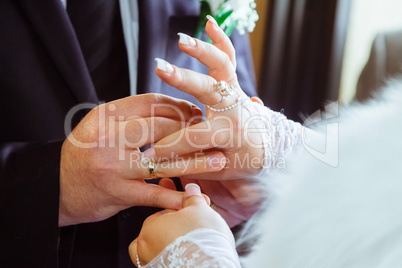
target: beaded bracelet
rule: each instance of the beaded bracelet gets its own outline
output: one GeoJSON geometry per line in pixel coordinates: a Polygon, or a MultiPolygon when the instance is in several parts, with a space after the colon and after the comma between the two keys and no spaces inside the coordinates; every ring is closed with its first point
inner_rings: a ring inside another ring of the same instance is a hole
{"type": "Polygon", "coordinates": [[[249,98],[244,98],[243,100],[240,96],[237,100],[237,102],[225,108],[219,109],[212,108],[211,106],[207,105],[206,107],[211,110],[215,112],[220,112],[227,111],[237,106],[247,100],[249,98]]]}
{"type": "Polygon", "coordinates": [[[138,253],[136,257],[137,259],[137,268],[142,268],[142,267],[139,260],[138,253]]]}

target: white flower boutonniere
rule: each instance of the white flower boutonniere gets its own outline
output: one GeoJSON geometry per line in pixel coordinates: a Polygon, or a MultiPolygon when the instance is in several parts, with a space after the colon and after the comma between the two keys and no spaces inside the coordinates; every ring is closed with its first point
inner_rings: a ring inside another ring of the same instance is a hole
{"type": "Polygon", "coordinates": [[[207,22],[206,15],[212,15],[221,27],[229,37],[236,28],[240,34],[244,34],[246,31],[251,32],[254,30],[255,24],[259,17],[255,9],[256,5],[254,0],[200,0],[201,4],[201,11],[199,23],[195,35],[196,38],[201,38],[202,34],[203,34],[206,22],[207,22]]]}

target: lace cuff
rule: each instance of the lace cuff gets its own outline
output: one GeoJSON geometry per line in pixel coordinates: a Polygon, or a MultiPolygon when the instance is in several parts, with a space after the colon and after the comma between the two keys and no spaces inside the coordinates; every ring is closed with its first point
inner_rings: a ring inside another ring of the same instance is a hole
{"type": "Polygon", "coordinates": [[[178,238],[164,249],[161,253],[145,266],[139,266],[137,267],[152,268],[183,268],[198,267],[202,268],[219,267],[227,267],[240,268],[240,262],[234,244],[226,236],[221,233],[211,229],[197,229],[183,236],[178,238]]]}
{"type": "Polygon", "coordinates": [[[293,149],[301,144],[302,126],[301,124],[288,119],[281,113],[276,112],[260,104],[247,100],[242,105],[249,113],[252,118],[253,126],[263,135],[264,157],[264,166],[260,173],[257,177],[261,177],[267,174],[272,169],[276,169],[285,168],[286,164],[285,159],[293,149]]]}

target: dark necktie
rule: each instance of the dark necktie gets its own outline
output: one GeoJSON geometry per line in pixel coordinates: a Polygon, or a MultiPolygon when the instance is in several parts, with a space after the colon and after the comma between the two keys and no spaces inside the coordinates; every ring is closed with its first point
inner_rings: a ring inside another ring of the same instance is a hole
{"type": "Polygon", "coordinates": [[[129,95],[130,91],[127,54],[125,44],[120,13],[119,0],[67,0],[67,11],[75,31],[91,77],[100,101],[109,101],[129,95]]]}

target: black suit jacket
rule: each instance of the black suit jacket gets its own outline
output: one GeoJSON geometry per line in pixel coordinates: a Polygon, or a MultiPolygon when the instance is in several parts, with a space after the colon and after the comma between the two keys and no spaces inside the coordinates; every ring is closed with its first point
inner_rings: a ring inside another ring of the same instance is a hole
{"type": "MultiPolygon", "coordinates": [[[[0,267],[132,267],[127,251],[128,245],[138,234],[144,219],[156,210],[149,208],[137,207],[123,211],[106,221],[58,229],[59,167],[61,146],[64,139],[64,118],[70,108],[80,103],[99,103],[98,99],[73,29],[68,17],[59,0],[1,0],[0,5],[0,217],[0,267]]],[[[195,60],[179,51],[177,32],[183,32],[192,35],[196,27],[200,7],[198,0],[139,0],[140,28],[140,39],[137,92],[141,93],[156,92],[187,99],[198,104],[194,98],[162,83],[155,74],[154,57],[164,58],[177,65],[206,73],[207,69],[195,60]]],[[[232,37],[237,53],[239,82],[248,95],[256,95],[254,77],[247,37],[234,33],[232,37]]],[[[75,124],[86,114],[82,113],[77,119],[75,124]]]]}

